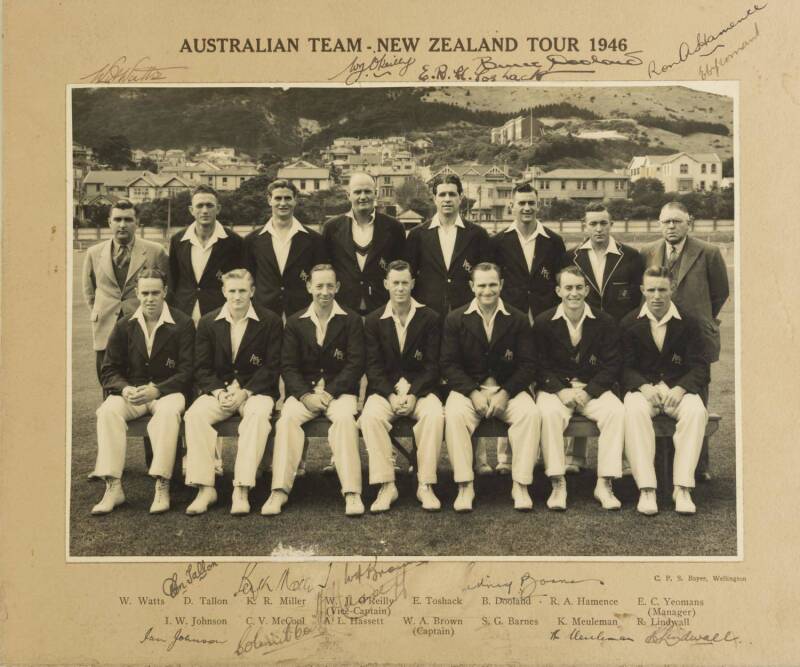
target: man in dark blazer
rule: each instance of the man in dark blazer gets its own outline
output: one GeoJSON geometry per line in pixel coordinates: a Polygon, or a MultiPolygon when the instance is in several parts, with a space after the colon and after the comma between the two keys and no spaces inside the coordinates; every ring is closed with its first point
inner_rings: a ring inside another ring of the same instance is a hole
{"type": "Polygon", "coordinates": [[[216,219],[221,209],[216,191],[209,186],[201,185],[194,188],[189,209],[195,220],[191,225],[173,235],[170,241],[169,260],[169,281],[168,300],[170,304],[187,314],[197,323],[202,315],[222,306],[224,302],[221,277],[224,273],[242,267],[242,239],[229,227],[224,226],[216,219]]]}
{"type": "MultiPolygon", "coordinates": [[[[492,237],[493,260],[501,269],[503,277],[503,290],[501,295],[505,304],[510,304],[528,315],[531,322],[540,313],[556,305],[559,301],[555,291],[557,274],[565,259],[565,245],[561,236],[544,226],[536,217],[539,201],[537,192],[529,180],[513,186],[513,211],[515,222],[505,230],[492,237]]],[[[509,475],[511,468],[507,440],[501,437],[497,442],[497,473],[509,475]]],[[[477,468],[479,472],[490,472],[484,441],[480,441],[476,449],[477,468]]]]}
{"type": "Polygon", "coordinates": [[[166,277],[159,269],[143,269],[138,275],[136,291],[140,305],[132,316],[118,320],[109,338],[101,374],[102,385],[109,395],[97,411],[98,451],[94,474],[106,479],[106,491],[103,498],[92,510],[92,514],[107,514],[125,500],[121,480],[125,463],[127,422],[149,413],[153,415],[148,424],[147,431],[152,444],[153,457],[148,473],[156,479],[154,499],[149,511],[154,514],[167,511],[170,505],[169,486],[174,464],[181,419],[191,387],[193,363],[194,325],[189,317],[165,303],[166,277]]]}
{"type": "Polygon", "coordinates": [[[677,420],[674,441],[673,496],[676,512],[692,515],[696,510],[690,492],[695,485],[695,469],[699,459],[708,416],[702,397],[710,379],[709,368],[699,322],[672,302],[675,284],[668,267],[651,267],[645,270],[642,290],[646,303],[622,319],[623,368],[622,383],[625,392],[625,450],[640,492],[638,511],[650,515],[658,512],[656,500],[655,441],[652,418],[662,412],[677,420]]]}
{"type": "Polygon", "coordinates": [[[622,458],[624,442],[624,411],[622,403],[612,390],[621,373],[621,354],[618,327],[611,315],[591,308],[585,301],[589,290],[586,278],[578,267],[568,266],[559,273],[556,291],[562,302],[536,317],[533,328],[538,356],[537,405],[541,413],[542,427],[541,439],[547,475],[551,481],[553,489],[546,505],[553,510],[566,510],[567,491],[564,474],[566,469],[564,431],[575,411],[598,423],[599,428],[597,478],[594,496],[606,510],[616,510],[622,506],[613,493],[612,480],[621,476],[622,458]]]}
{"type": "Polygon", "coordinates": [[[271,182],[267,189],[272,215],[263,227],[250,233],[244,240],[243,248],[244,264],[254,276],[256,289],[254,299],[255,304],[286,317],[308,306],[310,299],[306,283],[312,267],[327,260],[322,236],[309,227],[300,223],[294,216],[298,193],[296,186],[291,181],[280,179],[271,182]]]}
{"type": "Polygon", "coordinates": [[[159,244],[137,237],[138,213],[133,203],[126,199],[121,199],[110,208],[108,223],[113,237],[109,240],[96,244],[87,250],[82,273],[82,285],[85,301],[90,310],[93,344],[96,355],[96,369],[99,380],[108,337],[116,322],[122,318],[130,317],[139,306],[136,291],[138,272],[143,269],[156,268],[166,275],[168,270],[168,257],[163,247],[159,244]]]}
{"type": "Polygon", "coordinates": [[[491,261],[491,249],[488,233],[481,226],[461,219],[459,209],[463,196],[463,188],[460,180],[455,174],[435,178],[431,186],[437,211],[431,220],[421,224],[412,229],[406,241],[406,258],[412,268],[415,280],[414,298],[437,312],[444,318],[450,310],[460,307],[471,300],[472,294],[469,285],[472,268],[482,262],[491,261]]]}
{"type": "Polygon", "coordinates": [[[215,460],[217,433],[212,425],[239,413],[242,418],[238,431],[238,444],[234,475],[231,515],[249,514],[249,491],[254,486],[258,467],[263,457],[270,428],[270,419],[278,394],[282,326],[280,318],[271,311],[255,306],[251,302],[254,290],[252,277],[246,269],[236,269],[221,276],[226,304],[202,317],[198,325],[195,356],[195,384],[199,395],[185,415],[187,450],[186,484],[198,487],[198,494],[186,511],[189,515],[203,514],[217,499],[215,487],[215,460]]]}
{"type": "Polygon", "coordinates": [[[401,416],[409,416],[415,420],[414,433],[417,450],[418,497],[424,510],[435,511],[442,507],[432,488],[437,480],[437,466],[443,438],[444,421],[443,406],[436,392],[439,384],[440,316],[411,297],[414,283],[408,262],[396,260],[389,264],[384,284],[389,296],[389,302],[368,315],[365,322],[367,365],[367,398],[359,422],[369,457],[369,483],[382,485],[371,508],[372,512],[387,511],[398,496],[395,480],[392,445],[389,436],[392,421],[401,416]]]}
{"type": "Polygon", "coordinates": [[[405,231],[400,221],[375,211],[375,184],[373,178],[365,173],[355,173],[349,178],[348,192],[351,205],[350,211],[325,223],[323,230],[326,252],[336,271],[341,287],[338,298],[342,305],[365,315],[388,301],[388,295],[383,283],[388,265],[393,261],[404,257],[405,231]]]}
{"type": "MultiPolygon", "coordinates": [[[[585,241],[569,251],[567,255],[566,265],[577,267],[585,278],[589,290],[586,301],[594,312],[602,311],[610,315],[617,322],[641,302],[640,287],[644,264],[640,254],[635,248],[617,241],[611,233],[614,224],[606,207],[601,203],[593,203],[586,207],[585,222],[589,235],[585,241]]],[[[586,453],[586,439],[580,438],[567,443],[567,472],[577,472],[585,465],[586,453]]]]}
{"type": "MultiPolygon", "coordinates": [[[[679,309],[695,318],[699,325],[709,363],[718,362],[720,351],[720,332],[718,315],[729,296],[729,287],[726,264],[718,247],[690,236],[689,231],[692,220],[685,206],[679,202],[669,202],[662,208],[659,218],[663,239],[643,247],[641,252],[647,267],[667,267],[674,279],[674,290],[672,299],[679,309]]],[[[707,444],[703,448],[697,474],[701,481],[708,481],[711,477],[707,444]]]]}
{"type": "Polygon", "coordinates": [[[279,515],[291,491],[303,452],[305,439],[302,424],[323,414],[331,421],[328,439],[334,454],[335,466],[345,500],[345,512],[349,517],[363,514],[361,467],[358,449],[358,429],[355,419],[359,386],[364,369],[365,346],[361,317],[355,312],[341,307],[334,299],[339,287],[333,266],[324,264],[312,268],[308,284],[313,304],[289,317],[286,324],[281,365],[287,395],[276,428],[273,462],[272,493],[261,510],[264,515],[279,515]]]}
{"type": "Polygon", "coordinates": [[[454,506],[455,511],[471,511],[474,498],[471,436],[482,419],[495,417],[509,424],[508,437],[513,453],[512,474],[512,496],[516,510],[531,510],[532,502],[527,488],[532,482],[534,464],[538,455],[541,416],[528,389],[535,378],[535,351],[532,333],[527,315],[510,306],[505,305],[500,297],[502,282],[499,268],[491,263],[479,263],[473,269],[470,283],[475,297],[470,303],[451,312],[445,320],[441,357],[441,369],[450,389],[445,408],[445,441],[459,491],[454,506]]]}

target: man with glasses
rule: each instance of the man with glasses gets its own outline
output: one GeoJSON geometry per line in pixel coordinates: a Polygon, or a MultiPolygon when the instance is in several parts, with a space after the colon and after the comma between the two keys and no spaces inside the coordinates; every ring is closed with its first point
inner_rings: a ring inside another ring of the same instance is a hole
{"type": "MultiPolygon", "coordinates": [[[[700,240],[689,235],[692,219],[686,207],[680,202],[674,201],[666,203],[661,210],[659,218],[663,239],[646,246],[641,251],[646,267],[666,267],[673,281],[673,292],[672,299],[681,312],[690,315],[698,321],[709,364],[718,361],[721,347],[718,315],[729,296],[729,286],[726,265],[718,246],[700,240]]],[[[697,472],[700,481],[710,481],[707,446],[704,446],[697,472]]]]}

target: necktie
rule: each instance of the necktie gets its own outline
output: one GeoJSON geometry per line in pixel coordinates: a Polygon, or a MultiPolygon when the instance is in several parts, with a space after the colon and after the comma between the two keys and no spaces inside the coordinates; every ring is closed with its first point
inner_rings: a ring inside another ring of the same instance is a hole
{"type": "Polygon", "coordinates": [[[114,263],[118,270],[123,270],[128,266],[130,254],[130,248],[126,245],[120,245],[117,247],[117,251],[114,258],[114,263]]]}
{"type": "Polygon", "coordinates": [[[674,273],[675,267],[678,260],[678,254],[677,250],[674,246],[670,245],[670,250],[668,258],[668,268],[670,273],[674,273]]]}

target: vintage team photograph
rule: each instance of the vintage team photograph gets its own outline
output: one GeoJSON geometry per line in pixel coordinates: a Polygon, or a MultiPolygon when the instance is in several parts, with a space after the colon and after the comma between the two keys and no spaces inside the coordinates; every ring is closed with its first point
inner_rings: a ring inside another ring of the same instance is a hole
{"type": "Polygon", "coordinates": [[[67,555],[69,560],[247,559],[356,557],[482,559],[735,559],[742,556],[737,463],[737,246],[735,97],[726,84],[388,87],[73,86],[69,90],[70,223],[68,480],[67,555]]]}

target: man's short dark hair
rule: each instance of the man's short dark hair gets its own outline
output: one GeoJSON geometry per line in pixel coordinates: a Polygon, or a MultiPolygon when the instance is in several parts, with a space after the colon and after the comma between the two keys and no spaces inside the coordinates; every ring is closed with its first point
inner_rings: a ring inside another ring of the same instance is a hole
{"type": "Polygon", "coordinates": [[[431,191],[434,196],[436,195],[438,186],[444,184],[452,184],[456,185],[459,195],[463,194],[463,186],[459,177],[454,174],[448,174],[444,175],[440,175],[433,179],[431,183],[431,191]]]}
{"type": "Polygon", "coordinates": [[[137,282],[143,279],[157,279],[161,280],[163,286],[166,286],[167,283],[165,274],[161,270],[157,268],[145,268],[138,272],[137,278],[137,282]]]}
{"type": "Polygon", "coordinates": [[[133,210],[134,215],[137,219],[139,214],[137,206],[130,200],[126,198],[122,198],[113,204],[112,204],[109,210],[109,217],[111,214],[111,210],[116,208],[122,210],[133,210]]]}
{"type": "Polygon", "coordinates": [[[227,280],[244,279],[249,280],[251,285],[254,285],[254,279],[251,273],[247,269],[243,268],[237,268],[229,271],[221,276],[221,281],[224,285],[227,280]]]}
{"type": "Polygon", "coordinates": [[[596,212],[604,212],[609,213],[608,209],[603,203],[599,202],[592,202],[587,205],[585,209],[585,213],[596,212]]]}
{"type": "Polygon", "coordinates": [[[200,184],[192,189],[190,197],[190,201],[193,200],[194,196],[198,194],[208,194],[213,195],[219,203],[219,194],[212,186],[204,184],[200,184]]]}
{"type": "Polygon", "coordinates": [[[387,277],[392,270],[399,271],[404,271],[406,270],[412,273],[411,266],[406,260],[394,260],[387,265],[386,273],[387,277]]]}
{"type": "Polygon", "coordinates": [[[474,282],[474,276],[475,272],[480,271],[496,271],[499,279],[502,279],[502,271],[499,265],[491,262],[481,262],[472,267],[470,274],[470,280],[474,282]]]}
{"type": "Polygon", "coordinates": [[[299,194],[299,190],[294,184],[294,183],[286,179],[276,179],[269,184],[267,188],[268,194],[270,195],[277,189],[289,189],[293,194],[296,198],[299,194]]]}
{"type": "Polygon", "coordinates": [[[312,267],[309,273],[308,282],[310,282],[314,273],[322,271],[332,271],[336,277],[336,272],[334,267],[332,264],[324,263],[320,263],[322,264],[317,264],[312,267]]]}
{"type": "Polygon", "coordinates": [[[563,274],[567,274],[579,277],[583,280],[585,285],[588,284],[586,277],[580,269],[576,266],[571,265],[563,268],[557,272],[556,277],[556,285],[559,286],[561,285],[561,277],[563,274]]]}
{"type": "Polygon", "coordinates": [[[667,278],[670,282],[672,284],[675,278],[668,268],[664,266],[656,266],[647,268],[644,272],[643,275],[642,283],[644,283],[644,277],[667,278]]]}
{"type": "Polygon", "coordinates": [[[673,201],[668,202],[663,205],[661,209],[662,211],[667,208],[673,208],[682,212],[689,216],[690,214],[686,206],[682,202],[675,200],[671,200],[673,201]]]}
{"type": "Polygon", "coordinates": [[[535,194],[538,199],[538,192],[534,186],[532,180],[525,180],[515,184],[512,190],[512,195],[519,193],[531,193],[535,194]]]}

